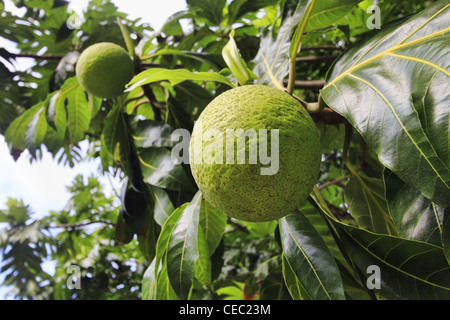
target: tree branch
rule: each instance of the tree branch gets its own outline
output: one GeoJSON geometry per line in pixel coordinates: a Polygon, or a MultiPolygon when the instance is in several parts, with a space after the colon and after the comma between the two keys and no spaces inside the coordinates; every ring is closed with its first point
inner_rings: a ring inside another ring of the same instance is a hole
{"type": "Polygon", "coordinates": [[[326,55],[322,56],[310,56],[300,57],[296,57],[296,62],[306,63],[313,62],[318,62],[325,61],[334,60],[339,56],[335,55],[326,55]]]}
{"type": "Polygon", "coordinates": [[[329,45],[318,45],[320,46],[315,46],[303,47],[302,46],[301,51],[305,51],[322,50],[327,50],[331,51],[335,50],[339,51],[343,51],[346,49],[342,47],[333,46],[329,45]]]}
{"type": "Polygon", "coordinates": [[[101,223],[112,226],[115,226],[116,224],[109,221],[101,220],[99,221],[93,221],[84,223],[72,224],[65,224],[53,226],[48,226],[44,228],[47,229],[53,229],[62,228],[66,229],[71,228],[81,228],[90,225],[98,223],[101,223]]]}
{"type": "Polygon", "coordinates": [[[31,58],[41,60],[60,60],[65,56],[57,55],[39,55],[32,53],[8,53],[14,58],[31,58]]]}
{"type": "Polygon", "coordinates": [[[328,125],[347,124],[349,123],[346,119],[346,118],[327,107],[324,108],[324,109],[319,112],[315,113],[311,113],[311,117],[313,118],[314,122],[323,122],[328,125]]]}
{"type": "MultiPolygon", "coordinates": [[[[321,89],[324,85],[325,81],[323,80],[295,80],[293,84],[295,89],[321,89]]],[[[284,85],[287,85],[288,84],[288,80],[286,79],[283,81],[284,85]]]]}

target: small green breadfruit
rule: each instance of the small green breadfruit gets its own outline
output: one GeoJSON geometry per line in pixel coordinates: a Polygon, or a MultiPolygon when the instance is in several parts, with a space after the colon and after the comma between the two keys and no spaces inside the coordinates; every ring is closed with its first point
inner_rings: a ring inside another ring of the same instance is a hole
{"type": "Polygon", "coordinates": [[[321,160],[320,143],[317,129],[311,117],[305,109],[297,100],[287,93],[272,87],[261,85],[245,85],[226,91],[214,99],[203,111],[194,126],[189,149],[190,165],[194,179],[205,197],[214,207],[231,217],[252,222],[260,222],[278,219],[294,211],[306,200],[318,178],[321,160]]]}
{"type": "Polygon", "coordinates": [[[78,60],[76,67],[76,72],[77,78],[82,87],[89,93],[95,96],[103,98],[113,98],[123,94],[126,85],[132,78],[134,74],[134,69],[133,62],[129,54],[120,46],[116,44],[107,42],[101,42],[90,46],[83,51],[78,60]]]}

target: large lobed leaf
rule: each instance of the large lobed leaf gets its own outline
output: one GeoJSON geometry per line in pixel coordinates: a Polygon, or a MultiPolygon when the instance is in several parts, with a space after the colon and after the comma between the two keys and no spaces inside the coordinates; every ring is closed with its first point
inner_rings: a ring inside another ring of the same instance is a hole
{"type": "Polygon", "coordinates": [[[340,225],[344,230],[341,234],[342,243],[355,264],[364,273],[369,276],[369,266],[375,266],[380,268],[380,292],[385,298],[404,299],[446,299],[450,299],[450,267],[441,248],[427,243],[385,235],[374,234],[357,228],[340,225]]]}
{"type": "Polygon", "coordinates": [[[444,207],[450,205],[450,173],[449,169],[450,153],[448,102],[450,98],[449,64],[450,42],[448,22],[450,18],[450,1],[439,1],[418,14],[405,20],[384,26],[381,30],[342,55],[335,64],[321,93],[326,103],[333,109],[344,116],[359,131],[370,146],[377,154],[381,162],[405,182],[418,189],[427,198],[444,207]]]}
{"type": "Polygon", "coordinates": [[[378,234],[342,223],[335,218],[329,210],[316,189],[312,198],[320,209],[328,218],[333,225],[342,247],[355,266],[360,270],[361,274],[369,278],[371,267],[379,268],[379,292],[382,297],[390,299],[450,299],[450,266],[444,251],[442,247],[420,241],[412,240],[390,235],[378,234]]]}
{"type": "Polygon", "coordinates": [[[282,12],[281,24],[275,36],[274,32],[270,32],[262,38],[259,51],[254,60],[255,65],[253,71],[259,78],[257,82],[263,84],[275,85],[280,88],[284,78],[289,74],[289,61],[294,58],[297,54],[293,49],[295,42],[303,37],[303,32],[325,27],[327,27],[336,22],[356,5],[361,0],[348,0],[316,1],[290,0],[283,2],[281,10],[282,12]]]}
{"type": "MultiPolygon", "coordinates": [[[[294,274],[300,287],[304,290],[309,298],[319,300],[338,300],[345,299],[342,282],[337,265],[324,240],[309,221],[302,213],[291,214],[279,220],[279,224],[284,257],[287,263],[286,267],[290,271],[291,279],[294,274]]],[[[297,289],[297,295],[303,290],[297,289]]]]}

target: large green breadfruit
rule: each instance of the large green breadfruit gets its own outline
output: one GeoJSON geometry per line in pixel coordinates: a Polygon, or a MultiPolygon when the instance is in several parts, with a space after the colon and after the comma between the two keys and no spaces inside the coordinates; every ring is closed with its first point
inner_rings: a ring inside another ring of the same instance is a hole
{"type": "Polygon", "coordinates": [[[247,221],[258,222],[274,220],[291,213],[303,203],[310,193],[318,177],[321,159],[319,136],[314,122],[303,106],[289,94],[272,87],[260,85],[246,85],[229,90],[216,97],[203,111],[194,126],[189,149],[190,164],[195,181],[205,197],[214,207],[231,217],[247,221]],[[266,140],[264,131],[259,129],[266,129],[266,140]]]}
{"type": "Polygon", "coordinates": [[[132,78],[134,74],[134,69],[133,62],[129,54],[120,46],[116,44],[107,42],[101,42],[90,46],[82,52],[77,62],[76,69],[77,79],[83,88],[92,95],[103,98],[113,98],[123,94],[126,85],[132,78]]]}

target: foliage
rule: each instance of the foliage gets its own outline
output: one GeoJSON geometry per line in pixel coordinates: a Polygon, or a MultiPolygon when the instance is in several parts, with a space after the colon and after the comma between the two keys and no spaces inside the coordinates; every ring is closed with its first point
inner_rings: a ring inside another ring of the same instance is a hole
{"type": "Polygon", "coordinates": [[[160,30],[154,31],[149,24],[131,20],[108,0],[90,0],[79,29],[72,28],[66,1],[15,0],[15,4],[26,9],[23,18],[1,9],[0,36],[16,44],[19,54],[0,49],[0,128],[16,160],[26,148],[38,160],[43,145],[61,162],[75,166],[81,157],[78,144],[88,140],[92,157],[100,158],[103,172],[113,172],[124,181],[120,197],[106,198],[96,178],[77,177],[69,189],[72,197],[65,209],[34,220],[29,207],[20,200],[9,199],[6,210],[0,210],[2,270],[13,297],[25,299],[414,299],[450,299],[450,231],[448,210],[450,195],[449,93],[450,1],[377,1],[382,29],[369,31],[368,19],[373,19],[370,0],[257,0],[207,1],[187,0],[187,9],[171,16],[160,30]],[[188,163],[175,163],[170,155],[181,150],[172,133],[181,128],[189,132],[204,107],[217,95],[243,83],[260,83],[286,90],[299,99],[314,119],[321,136],[322,164],[320,177],[306,204],[279,220],[265,223],[250,223],[226,217],[206,201],[193,180],[188,163]],[[135,75],[123,96],[103,101],[85,93],[74,76],[74,66],[81,51],[93,43],[111,41],[128,49],[135,62],[135,75]],[[80,290],[72,289],[68,281],[70,265],[79,267],[80,290]],[[36,63],[25,72],[15,70],[20,57],[31,57],[36,63]],[[54,276],[42,268],[50,260],[54,265],[54,276]],[[379,283],[373,283],[373,266],[379,269],[379,283]],[[188,19],[190,28],[184,30],[179,21],[188,19]]]}

